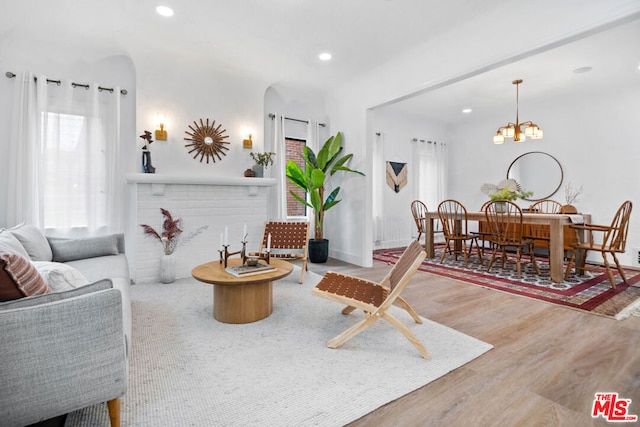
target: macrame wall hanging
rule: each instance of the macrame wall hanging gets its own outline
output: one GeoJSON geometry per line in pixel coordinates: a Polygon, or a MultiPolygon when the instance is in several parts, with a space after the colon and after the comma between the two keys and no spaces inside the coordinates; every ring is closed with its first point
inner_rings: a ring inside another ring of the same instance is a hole
{"type": "Polygon", "coordinates": [[[386,181],[388,185],[394,192],[399,193],[400,190],[406,186],[408,179],[407,167],[407,163],[403,163],[397,162],[387,161],[386,174],[386,181]]]}

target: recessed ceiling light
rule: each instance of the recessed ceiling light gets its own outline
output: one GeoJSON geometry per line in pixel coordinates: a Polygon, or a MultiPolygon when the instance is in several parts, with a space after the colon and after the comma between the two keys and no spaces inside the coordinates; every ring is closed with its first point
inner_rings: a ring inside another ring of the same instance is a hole
{"type": "Polygon", "coordinates": [[[577,68],[573,70],[573,73],[577,74],[586,73],[592,70],[592,67],[588,66],[583,67],[577,68]]]}
{"type": "Polygon", "coordinates": [[[462,114],[463,113],[467,114],[472,112],[472,109],[470,108],[466,108],[462,110],[462,114]]]}
{"type": "Polygon", "coordinates": [[[174,15],[174,11],[170,8],[166,6],[157,6],[156,8],[156,12],[162,16],[169,17],[174,15]]]}
{"type": "Polygon", "coordinates": [[[318,54],[318,58],[323,61],[329,61],[332,57],[331,53],[325,52],[318,54]]]}

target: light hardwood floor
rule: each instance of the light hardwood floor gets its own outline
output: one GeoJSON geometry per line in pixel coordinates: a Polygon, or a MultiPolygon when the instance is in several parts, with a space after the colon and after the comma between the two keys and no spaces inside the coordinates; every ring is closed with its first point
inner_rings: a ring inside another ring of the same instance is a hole
{"type": "MultiPolygon", "coordinates": [[[[352,422],[350,426],[584,426],[612,425],[601,418],[593,419],[591,413],[595,392],[617,392],[621,398],[632,399],[629,413],[640,416],[640,316],[619,321],[463,283],[418,271],[402,295],[420,315],[492,344],[494,348],[484,355],[439,379],[352,422]]],[[[319,274],[332,270],[374,280],[380,280],[391,266],[375,261],[373,268],[363,268],[331,259],[325,264],[309,264],[309,270],[319,274]]],[[[615,423],[619,425],[635,425],[627,423],[615,423]]]]}

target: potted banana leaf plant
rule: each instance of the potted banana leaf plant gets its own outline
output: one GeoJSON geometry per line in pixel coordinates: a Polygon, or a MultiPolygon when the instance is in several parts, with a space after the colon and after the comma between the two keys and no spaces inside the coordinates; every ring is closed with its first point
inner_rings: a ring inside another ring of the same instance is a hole
{"type": "Polygon", "coordinates": [[[353,154],[340,155],[343,149],[342,142],[342,136],[339,131],[335,136],[331,136],[323,145],[316,155],[312,149],[305,146],[300,156],[304,163],[304,171],[294,160],[289,160],[286,167],[286,175],[289,181],[308,194],[308,200],[291,191],[291,195],[298,201],[314,211],[314,237],[309,242],[309,261],[316,263],[322,263],[327,261],[328,255],[328,240],[324,238],[324,222],[325,212],[340,202],[337,197],[341,187],[335,187],[327,197],[325,187],[328,176],[332,176],[339,171],[358,174],[364,176],[362,172],[348,168],[346,164],[353,156],[353,154]]]}

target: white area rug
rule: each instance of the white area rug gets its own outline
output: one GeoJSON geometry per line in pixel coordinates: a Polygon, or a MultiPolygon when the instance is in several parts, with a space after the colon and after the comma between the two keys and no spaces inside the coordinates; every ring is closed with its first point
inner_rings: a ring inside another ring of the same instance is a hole
{"type": "MultiPolygon", "coordinates": [[[[243,325],[223,324],[212,318],[212,286],[189,279],[182,279],[172,284],[138,284],[131,287],[133,311],[133,346],[128,393],[122,400],[122,426],[341,426],[446,374],[488,351],[493,346],[428,320],[416,325],[403,310],[394,307],[394,314],[415,332],[432,356],[431,360],[424,360],[404,336],[384,321],[380,321],[338,349],[327,349],[326,342],[363,317],[362,311],[341,315],[341,305],[312,296],[309,292],[321,277],[307,272],[304,285],[298,284],[299,271],[297,267],[289,277],[274,283],[273,314],[262,321],[243,325]]],[[[69,415],[66,426],[109,426],[106,405],[98,405],[69,415]]]]}

